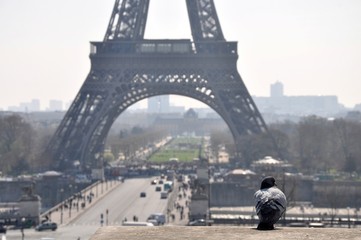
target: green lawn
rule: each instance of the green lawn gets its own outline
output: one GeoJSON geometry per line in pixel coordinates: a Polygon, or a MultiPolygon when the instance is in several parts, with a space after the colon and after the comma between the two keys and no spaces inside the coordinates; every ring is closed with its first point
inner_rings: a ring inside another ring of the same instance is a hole
{"type": "Polygon", "coordinates": [[[149,161],[154,162],[160,163],[163,162],[167,162],[172,158],[177,158],[179,162],[189,162],[193,161],[194,158],[198,158],[199,150],[199,144],[201,144],[202,139],[200,138],[180,137],[175,139],[170,143],[168,145],[161,149],[150,157],[149,161]]]}

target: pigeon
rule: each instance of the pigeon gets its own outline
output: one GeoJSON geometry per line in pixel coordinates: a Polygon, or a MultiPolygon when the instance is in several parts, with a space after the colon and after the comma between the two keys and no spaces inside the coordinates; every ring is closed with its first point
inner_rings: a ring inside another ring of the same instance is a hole
{"type": "Polygon", "coordinates": [[[274,230],[274,224],[278,221],[285,211],[286,209],[287,202],[285,194],[279,189],[276,187],[275,178],[271,176],[268,176],[263,179],[259,190],[255,192],[254,196],[256,204],[255,208],[259,219],[259,223],[257,229],[260,230],[274,230]]]}

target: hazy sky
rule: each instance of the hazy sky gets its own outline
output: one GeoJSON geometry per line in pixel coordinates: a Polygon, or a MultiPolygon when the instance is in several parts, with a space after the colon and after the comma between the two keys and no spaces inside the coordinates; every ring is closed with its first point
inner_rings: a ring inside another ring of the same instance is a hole
{"type": "MultiPolygon", "coordinates": [[[[251,95],[258,96],[269,96],[269,85],[278,81],[283,82],[285,95],[337,95],[341,103],[349,107],[361,102],[361,0],[214,0],[225,38],[229,41],[238,41],[238,69],[251,95]]],[[[33,99],[40,99],[44,110],[47,106],[50,99],[62,100],[67,102],[73,100],[90,70],[89,51],[89,42],[103,39],[115,0],[0,0],[0,108],[5,109],[9,106],[17,105],[21,102],[29,102],[33,99]]],[[[151,0],[145,38],[190,38],[190,28],[184,0],[151,0]]]]}

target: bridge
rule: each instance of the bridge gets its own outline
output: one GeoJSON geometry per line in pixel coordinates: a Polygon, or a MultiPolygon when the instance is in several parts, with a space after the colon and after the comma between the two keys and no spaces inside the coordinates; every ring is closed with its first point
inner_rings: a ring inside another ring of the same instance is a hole
{"type": "Polygon", "coordinates": [[[86,188],[66,199],[41,214],[40,217],[41,220],[48,219],[59,224],[60,225],[64,226],[70,223],[86,211],[91,209],[94,204],[104,197],[121,184],[121,181],[113,180],[99,181],[94,183],[86,188]]]}
{"type": "MultiPolygon", "coordinates": [[[[78,193],[87,198],[86,205],[77,208],[74,198],[72,204],[69,198],[42,214],[42,219],[48,218],[59,225],[55,232],[37,232],[32,229],[25,229],[26,239],[34,240],[39,238],[72,239],[79,237],[83,239],[139,239],[140,236],[145,239],[168,239],[217,239],[223,236],[229,239],[290,239],[290,235],[294,239],[303,239],[307,235],[308,239],[360,239],[352,237],[360,233],[360,228],[354,224],[347,226],[347,222],[340,228],[299,228],[285,227],[282,222],[276,225],[276,231],[266,232],[256,231],[257,219],[246,222],[220,222],[216,218],[211,226],[197,227],[186,226],[188,222],[188,208],[184,208],[184,217],[181,219],[181,213],[175,207],[175,202],[184,207],[191,194],[190,190],[186,191],[186,197],[179,198],[178,189],[176,185],[168,199],[160,199],[160,193],[156,191],[157,184],[151,184],[155,177],[128,179],[124,181],[101,181],[97,182],[78,193]],[[157,226],[150,228],[138,228],[121,226],[124,220],[131,221],[135,215],[139,221],[146,221],[148,216],[155,212],[163,212],[167,217],[167,222],[165,226],[157,226]],[[147,195],[143,199],[140,195],[141,191],[147,195]],[[337,238],[340,234],[345,235],[341,238],[337,238]]],[[[7,240],[19,239],[20,231],[15,231],[8,230],[7,240]]],[[[249,216],[252,206],[245,210],[249,216]]],[[[292,216],[293,208],[286,215],[292,216]]],[[[229,208],[228,215],[232,214],[229,208]]],[[[233,212],[235,216],[240,213],[233,212]]],[[[294,215],[295,219],[301,217],[294,215]]],[[[211,208],[212,214],[215,209],[211,208]]]]}

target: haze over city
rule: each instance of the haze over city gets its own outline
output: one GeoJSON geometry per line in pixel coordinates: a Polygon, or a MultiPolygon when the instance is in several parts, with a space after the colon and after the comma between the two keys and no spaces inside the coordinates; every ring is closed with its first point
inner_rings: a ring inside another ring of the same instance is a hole
{"type": "MultiPolygon", "coordinates": [[[[251,95],[258,96],[269,96],[269,85],[279,80],[285,85],[285,95],[337,95],[340,102],[350,108],[361,102],[361,73],[360,69],[361,57],[361,0],[320,0],[316,1],[276,0],[271,1],[215,0],[216,7],[226,41],[238,41],[238,69],[251,95]]],[[[36,99],[40,99],[43,109],[51,98],[68,102],[74,99],[90,70],[89,41],[102,41],[105,33],[113,6],[115,0],[99,0],[77,1],[65,0],[56,2],[43,0],[26,1],[22,0],[0,0],[0,69],[1,93],[0,109],[36,99]]],[[[191,38],[190,30],[185,1],[181,0],[151,0],[145,38],[191,38]]]]}

